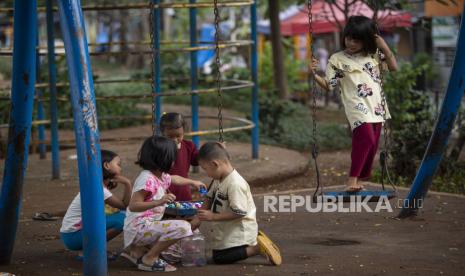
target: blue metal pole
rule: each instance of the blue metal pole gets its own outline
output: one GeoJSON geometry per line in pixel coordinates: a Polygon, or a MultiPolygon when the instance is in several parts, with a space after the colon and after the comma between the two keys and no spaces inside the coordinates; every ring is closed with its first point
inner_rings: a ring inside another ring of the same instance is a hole
{"type": "Polygon", "coordinates": [[[403,218],[415,215],[420,203],[426,195],[428,190],[431,185],[433,177],[436,172],[448,143],[449,138],[461,103],[465,88],[465,18],[463,15],[456,50],[455,60],[452,69],[444,101],[442,105],[440,114],[438,118],[420,167],[414,180],[412,186],[399,217],[403,218]]]}
{"type": "MultiPolygon", "coordinates": [[[[160,47],[160,39],[161,17],[161,12],[159,8],[157,8],[152,12],[154,12],[153,25],[153,48],[155,49],[154,58],[154,74],[155,72],[154,81],[154,88],[156,90],[151,93],[160,94],[161,92],[161,70],[160,47]]],[[[158,126],[160,121],[161,115],[161,107],[162,103],[161,101],[161,97],[156,97],[155,100],[155,114],[154,114],[156,126],[157,134],[159,130],[158,126]]],[[[160,4],[160,0],[152,0],[155,5],[160,4]]]]}
{"type": "MultiPolygon", "coordinates": [[[[39,153],[40,159],[45,159],[46,157],[45,133],[45,126],[42,124],[38,126],[39,149],[39,153]]],[[[39,99],[37,102],[37,119],[40,120],[44,120],[45,118],[44,112],[43,103],[40,99],[42,99],[42,90],[39,88],[37,88],[36,91],[37,98],[39,99]]],[[[39,39],[37,39],[36,46],[37,46],[36,51],[36,82],[40,82],[40,65],[39,44],[39,39]]],[[[39,37],[39,34],[37,34],[37,37],[39,37]]]]}
{"type": "Polygon", "coordinates": [[[7,264],[10,262],[15,240],[21,204],[22,189],[27,162],[32,120],[32,114],[36,73],[36,63],[35,52],[37,36],[37,4],[35,0],[16,0],[14,3],[14,38],[13,61],[12,92],[12,103],[10,113],[7,154],[5,164],[3,181],[1,186],[0,203],[0,265],[7,264]]]}
{"type": "Polygon", "coordinates": [[[49,81],[50,101],[51,137],[52,165],[52,179],[60,179],[60,166],[59,151],[58,128],[58,115],[57,100],[56,77],[55,55],[54,38],[54,21],[53,4],[52,0],[47,0],[46,5],[47,34],[48,62],[49,81]]]}
{"type": "Polygon", "coordinates": [[[259,158],[259,119],[258,86],[258,63],[257,40],[257,5],[256,1],[250,6],[251,16],[251,38],[253,42],[251,46],[251,64],[252,80],[254,84],[252,88],[252,120],[255,126],[252,130],[252,158],[255,159],[259,158]]]}
{"type": "MultiPolygon", "coordinates": [[[[192,7],[191,7],[189,10],[190,34],[190,47],[196,47],[197,45],[197,9],[192,7]]],[[[191,90],[196,90],[198,87],[198,72],[197,61],[198,51],[191,51],[190,55],[190,59],[191,67],[190,65],[191,81],[191,90]]],[[[199,96],[196,94],[192,94],[191,99],[192,126],[192,131],[198,131],[198,126],[199,114],[198,114],[199,96]]],[[[192,137],[193,142],[198,149],[200,145],[199,137],[200,136],[196,135],[192,137]]],[[[197,0],[190,0],[190,4],[195,4],[197,0]]]]}
{"type": "Polygon", "coordinates": [[[82,211],[83,227],[84,275],[107,275],[106,241],[105,220],[103,196],[102,175],[99,136],[94,88],[84,22],[80,0],[59,0],[58,4],[61,27],[66,53],[66,58],[68,66],[76,143],[76,149],[78,157],[78,164],[82,211]]]}

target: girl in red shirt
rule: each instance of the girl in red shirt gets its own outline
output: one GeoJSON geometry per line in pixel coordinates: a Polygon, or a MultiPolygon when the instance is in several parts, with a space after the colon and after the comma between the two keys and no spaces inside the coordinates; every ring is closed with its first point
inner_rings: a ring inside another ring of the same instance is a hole
{"type": "MultiPolygon", "coordinates": [[[[172,140],[176,143],[178,151],[176,160],[169,173],[171,175],[178,175],[187,179],[188,177],[190,166],[198,166],[198,151],[194,143],[191,141],[184,139],[184,133],[186,130],[186,122],[181,114],[177,113],[166,113],[161,117],[159,126],[162,135],[172,140]]],[[[177,201],[192,201],[192,194],[189,186],[176,186],[174,185],[170,187],[170,192],[175,195],[177,201]]]]}

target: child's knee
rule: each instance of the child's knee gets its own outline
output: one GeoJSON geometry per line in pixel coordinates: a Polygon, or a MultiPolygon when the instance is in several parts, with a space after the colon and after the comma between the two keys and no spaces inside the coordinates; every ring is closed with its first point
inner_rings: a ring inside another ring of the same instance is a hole
{"type": "Polygon", "coordinates": [[[106,228],[108,229],[112,229],[123,232],[125,215],[126,214],[119,212],[108,216],[107,215],[106,224],[107,222],[106,228]]]}
{"type": "Polygon", "coordinates": [[[66,248],[72,251],[77,251],[82,250],[83,246],[82,235],[80,231],[76,232],[68,233],[60,233],[61,239],[63,242],[66,248]]]}
{"type": "Polygon", "coordinates": [[[191,223],[190,225],[190,223],[186,221],[180,220],[176,228],[179,233],[180,234],[184,236],[192,235],[191,223]]]}
{"type": "Polygon", "coordinates": [[[171,221],[170,225],[171,229],[166,234],[173,239],[180,239],[186,237],[193,235],[192,234],[191,226],[189,222],[181,220],[174,220],[176,221],[171,221]]]}

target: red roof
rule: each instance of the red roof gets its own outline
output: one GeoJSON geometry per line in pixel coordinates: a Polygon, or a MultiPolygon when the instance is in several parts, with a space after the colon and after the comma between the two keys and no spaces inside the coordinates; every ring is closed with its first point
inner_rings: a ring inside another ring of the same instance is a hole
{"type": "MultiPolygon", "coordinates": [[[[313,25],[312,23],[314,34],[325,33],[340,32],[335,18],[343,27],[345,24],[345,18],[344,13],[337,8],[334,4],[329,4],[325,1],[321,0],[314,0],[312,9],[313,25]]],[[[307,5],[294,15],[286,19],[281,22],[281,31],[282,35],[286,36],[299,35],[309,33],[309,22],[307,5]]],[[[411,14],[403,11],[397,11],[383,10],[378,12],[378,23],[381,29],[389,29],[395,27],[411,27],[411,14]]],[[[373,12],[365,3],[358,1],[349,7],[348,15],[363,15],[371,18],[373,16],[373,12]]],[[[339,7],[343,7],[345,0],[337,0],[339,7]]]]}

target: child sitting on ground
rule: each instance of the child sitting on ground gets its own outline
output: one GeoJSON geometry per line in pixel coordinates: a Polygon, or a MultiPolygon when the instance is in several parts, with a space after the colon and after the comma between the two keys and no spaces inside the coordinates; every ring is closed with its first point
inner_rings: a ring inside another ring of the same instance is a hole
{"type": "Polygon", "coordinates": [[[124,227],[124,247],[129,249],[130,255],[125,254],[125,257],[133,261],[137,266],[139,270],[167,272],[177,270],[174,266],[170,265],[159,257],[162,252],[181,239],[192,235],[192,230],[195,226],[184,220],[162,220],[165,209],[165,204],[173,201],[177,198],[168,190],[172,184],[179,185],[191,185],[198,189],[205,186],[203,183],[178,176],[170,176],[167,172],[171,169],[177,154],[176,144],[171,140],[165,137],[153,136],[145,140],[140,150],[137,163],[143,170],[135,181],[124,227]],[[147,252],[143,252],[146,247],[150,248],[147,252]]]}
{"type": "Polygon", "coordinates": [[[199,152],[199,165],[214,181],[210,187],[204,204],[198,214],[198,218],[202,221],[213,221],[213,261],[218,264],[230,264],[257,255],[262,255],[268,258],[271,263],[275,265],[280,265],[282,261],[279,249],[273,243],[262,231],[258,232],[258,227],[256,219],[256,209],[248,183],[241,176],[231,165],[229,155],[221,143],[210,142],[203,145],[199,152]]]}
{"type": "MultiPolygon", "coordinates": [[[[121,175],[121,159],[116,153],[106,150],[102,150],[101,153],[104,199],[105,204],[118,209],[118,211],[114,211],[110,214],[106,214],[107,241],[111,240],[122,232],[125,218],[125,214],[119,210],[124,210],[129,204],[132,186],[130,180],[121,175]],[[119,184],[124,185],[124,194],[122,199],[115,196],[109,191],[114,188],[119,184]]],[[[68,208],[66,213],[63,219],[62,226],[60,230],[61,238],[65,245],[70,250],[77,251],[82,250],[83,246],[82,225],[82,217],[80,193],[79,192],[68,208]]]]}

